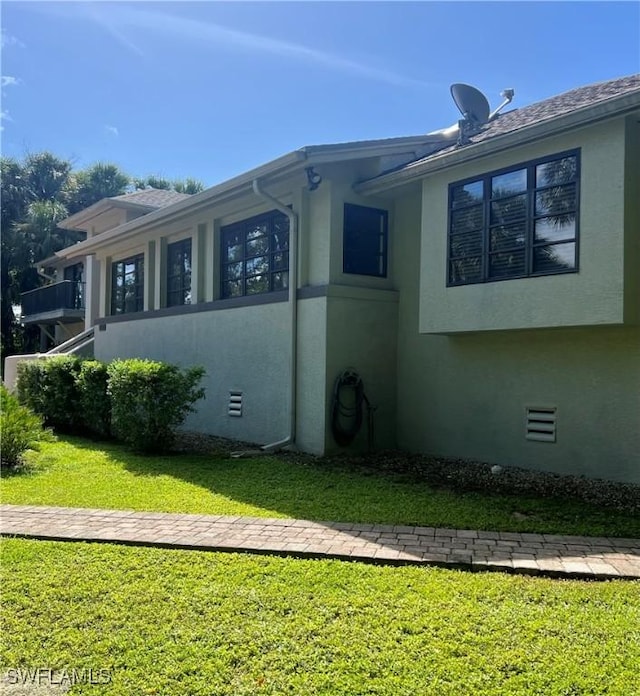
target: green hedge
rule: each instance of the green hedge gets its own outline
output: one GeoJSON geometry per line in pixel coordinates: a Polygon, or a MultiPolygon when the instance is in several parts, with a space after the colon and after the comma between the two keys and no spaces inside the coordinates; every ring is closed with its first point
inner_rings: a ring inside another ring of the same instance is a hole
{"type": "Polygon", "coordinates": [[[80,371],[80,360],[76,357],[62,355],[45,360],[26,361],[18,364],[18,397],[21,402],[44,419],[45,424],[63,432],[79,432],[83,429],[80,420],[79,392],[76,381],[80,371]]]}
{"type": "Polygon", "coordinates": [[[198,386],[204,374],[204,369],[200,367],[181,370],[174,365],[147,360],[132,359],[115,361],[108,365],[108,391],[111,401],[113,434],[136,449],[147,452],[157,452],[167,450],[174,442],[176,428],[181,424],[188,413],[194,411],[193,404],[204,396],[204,390],[198,386]]]}
{"type": "Polygon", "coordinates": [[[176,429],[193,409],[194,402],[204,397],[204,390],[198,386],[204,373],[203,368],[198,367],[182,370],[174,365],[146,360],[118,360],[108,365],[95,360],[83,360],[68,355],[45,360],[27,361],[19,364],[17,389],[19,401],[43,418],[45,423],[60,431],[89,434],[103,437],[112,435],[140,451],[155,452],[166,450],[173,444],[176,429]]]}
{"type": "Polygon", "coordinates": [[[16,397],[8,392],[4,386],[0,386],[0,427],[2,436],[1,457],[2,466],[11,469],[18,467],[22,462],[22,456],[26,450],[37,446],[38,442],[47,439],[51,439],[51,434],[43,429],[43,423],[41,418],[26,407],[21,405],[16,397]]]}
{"type": "Polygon", "coordinates": [[[96,360],[83,360],[80,365],[80,369],[76,380],[79,396],[80,420],[84,428],[91,433],[101,437],[108,437],[111,433],[111,404],[107,389],[108,377],[107,364],[96,360]]]}

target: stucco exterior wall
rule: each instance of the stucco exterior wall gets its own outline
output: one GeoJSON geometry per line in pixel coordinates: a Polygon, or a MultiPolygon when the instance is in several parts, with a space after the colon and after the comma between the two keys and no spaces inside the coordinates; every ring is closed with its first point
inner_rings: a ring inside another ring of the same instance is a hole
{"type": "Polygon", "coordinates": [[[326,402],[327,398],[326,371],[327,349],[327,300],[323,297],[303,299],[298,302],[298,327],[296,443],[301,450],[317,454],[323,454],[325,450],[325,436],[327,416],[326,402]]]}
{"type": "Polygon", "coordinates": [[[170,362],[185,367],[202,364],[207,373],[203,381],[207,398],[197,404],[198,412],[189,417],[184,427],[198,431],[263,444],[278,440],[288,435],[289,364],[288,315],[286,302],[162,317],[138,318],[133,320],[105,324],[105,329],[95,332],[95,357],[107,361],[117,358],[142,357],[170,362]],[[243,394],[243,417],[229,417],[228,412],[229,390],[241,390],[243,394]]]}
{"type": "Polygon", "coordinates": [[[454,336],[420,334],[420,248],[422,211],[419,195],[396,201],[396,258],[399,295],[397,430],[399,446],[409,450],[543,470],[640,483],[640,329],[636,327],[605,327],[483,332],[454,336]],[[525,406],[556,406],[557,410],[557,442],[536,442],[525,439],[525,406]]]}
{"type": "Polygon", "coordinates": [[[87,229],[87,236],[91,237],[118,226],[138,216],[142,213],[125,210],[127,209],[114,207],[94,217],[89,223],[87,229]]]}
{"type": "Polygon", "coordinates": [[[625,158],[624,162],[625,172],[625,193],[624,216],[625,227],[624,248],[624,323],[640,325],[640,114],[627,117],[625,131],[626,139],[625,158]]]}
{"type": "Polygon", "coordinates": [[[393,199],[360,196],[353,191],[353,183],[359,179],[359,169],[355,163],[346,163],[333,171],[330,183],[331,189],[331,234],[330,238],[331,248],[330,282],[339,285],[346,285],[379,289],[393,289],[394,285],[391,258],[393,254],[392,243],[388,248],[388,268],[386,277],[379,277],[344,273],[343,268],[344,263],[343,250],[344,204],[348,203],[387,210],[389,214],[388,221],[388,229],[393,230],[393,199]]]}
{"type": "MultiPolygon", "coordinates": [[[[327,406],[326,441],[328,451],[339,449],[331,433],[331,410],[335,380],[345,369],[354,368],[363,380],[365,392],[375,410],[374,419],[374,448],[393,448],[396,444],[396,378],[397,318],[398,296],[396,292],[375,290],[345,286],[330,286],[327,301],[327,339],[326,380],[327,406]]],[[[366,409],[363,425],[351,448],[356,449],[367,449],[367,436],[366,409]]]]}
{"type": "Polygon", "coordinates": [[[423,181],[420,331],[428,333],[451,333],[473,331],[622,324],[623,320],[624,294],[624,201],[625,119],[618,119],[573,132],[456,167],[427,178],[423,181]],[[448,187],[449,183],[573,148],[581,148],[579,256],[579,272],[446,288],[447,261],[448,187]]]}

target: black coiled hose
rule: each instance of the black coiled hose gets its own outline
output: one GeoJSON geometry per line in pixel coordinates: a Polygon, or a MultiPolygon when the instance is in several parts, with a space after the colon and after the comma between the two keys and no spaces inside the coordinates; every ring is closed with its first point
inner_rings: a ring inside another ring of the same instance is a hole
{"type": "Polygon", "coordinates": [[[334,388],[331,423],[333,437],[338,445],[345,446],[351,444],[361,429],[364,416],[364,406],[367,410],[368,442],[370,450],[373,446],[373,415],[375,408],[371,406],[370,402],[364,390],[364,384],[359,374],[354,369],[347,369],[337,377],[334,388]],[[346,402],[343,396],[346,390],[352,391],[352,398],[346,402]]]}

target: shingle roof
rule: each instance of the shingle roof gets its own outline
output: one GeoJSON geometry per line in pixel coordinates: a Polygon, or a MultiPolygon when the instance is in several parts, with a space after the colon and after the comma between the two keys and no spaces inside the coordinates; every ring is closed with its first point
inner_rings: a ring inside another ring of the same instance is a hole
{"type": "Polygon", "coordinates": [[[172,190],[158,189],[150,188],[109,198],[114,201],[134,203],[156,209],[168,206],[191,197],[190,194],[179,193],[172,190]]]}
{"type": "MultiPolygon", "coordinates": [[[[469,138],[469,143],[479,143],[536,124],[562,116],[582,108],[592,106],[612,98],[617,97],[640,90],[640,73],[629,76],[576,88],[542,101],[524,107],[501,113],[478,133],[469,138]]],[[[428,160],[435,154],[440,155],[459,149],[456,145],[450,145],[400,168],[410,168],[428,160]]]]}

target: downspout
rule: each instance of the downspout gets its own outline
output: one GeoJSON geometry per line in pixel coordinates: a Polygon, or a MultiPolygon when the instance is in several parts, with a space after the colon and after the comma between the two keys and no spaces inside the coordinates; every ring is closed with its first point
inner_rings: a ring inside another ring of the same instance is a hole
{"type": "Polygon", "coordinates": [[[266,452],[278,450],[285,446],[295,444],[296,430],[296,416],[297,406],[296,402],[297,380],[297,301],[298,267],[298,216],[294,211],[261,189],[258,179],[253,179],[253,190],[255,194],[270,202],[275,208],[287,216],[289,223],[289,276],[288,299],[290,318],[290,399],[289,404],[290,412],[289,435],[281,440],[264,445],[261,449],[266,452]]]}

